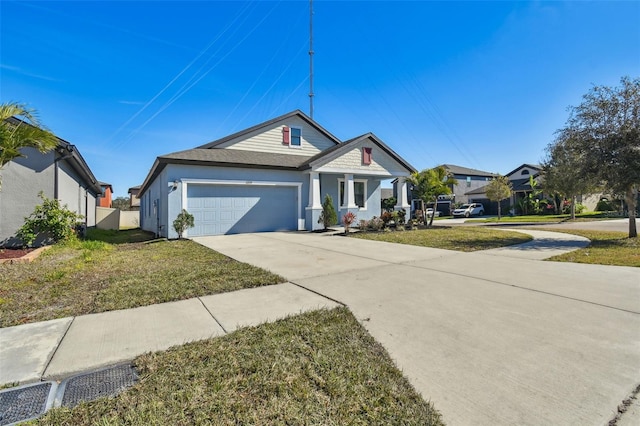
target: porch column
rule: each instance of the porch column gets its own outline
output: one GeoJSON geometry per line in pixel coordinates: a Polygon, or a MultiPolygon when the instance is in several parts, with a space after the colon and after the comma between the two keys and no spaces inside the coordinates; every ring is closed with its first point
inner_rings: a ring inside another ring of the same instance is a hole
{"type": "Polygon", "coordinates": [[[322,212],[321,194],[319,172],[310,172],[309,177],[309,200],[308,205],[305,209],[305,229],[310,231],[315,230],[323,229],[323,225],[318,222],[322,212]]]}
{"type": "Polygon", "coordinates": [[[320,189],[320,181],[318,172],[311,172],[309,176],[309,206],[307,207],[314,209],[322,207],[320,189]]]}
{"type": "Polygon", "coordinates": [[[411,217],[411,205],[408,203],[407,194],[408,185],[405,177],[398,177],[396,185],[397,203],[394,207],[394,211],[405,210],[405,222],[408,222],[411,217]]]}
{"type": "Polygon", "coordinates": [[[407,186],[406,178],[402,177],[398,177],[396,185],[397,198],[397,202],[394,210],[406,209],[411,207],[408,202],[407,195],[408,184],[407,186]]]}
{"type": "Polygon", "coordinates": [[[348,209],[356,209],[359,207],[355,203],[355,190],[354,185],[353,174],[345,174],[344,196],[346,203],[345,207],[348,209]]]}

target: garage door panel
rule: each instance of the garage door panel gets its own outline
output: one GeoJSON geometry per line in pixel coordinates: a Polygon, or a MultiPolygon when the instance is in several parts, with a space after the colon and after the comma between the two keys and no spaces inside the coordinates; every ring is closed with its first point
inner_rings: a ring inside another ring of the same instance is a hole
{"type": "Polygon", "coordinates": [[[266,186],[218,185],[188,184],[187,189],[187,204],[189,212],[194,215],[195,226],[187,232],[190,236],[228,234],[247,232],[259,232],[297,229],[297,188],[290,186],[266,186]]]}

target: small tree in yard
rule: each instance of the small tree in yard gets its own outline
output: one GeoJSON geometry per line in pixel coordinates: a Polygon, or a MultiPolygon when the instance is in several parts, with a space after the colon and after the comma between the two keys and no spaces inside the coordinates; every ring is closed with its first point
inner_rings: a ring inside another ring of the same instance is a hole
{"type": "Polygon", "coordinates": [[[449,172],[444,167],[440,166],[431,169],[427,169],[420,172],[413,173],[407,181],[413,185],[413,195],[424,201],[425,205],[431,202],[434,204],[434,213],[427,224],[426,217],[424,217],[427,226],[432,226],[437,204],[438,195],[452,194],[451,186],[457,184],[457,180],[453,178],[449,172]]]}
{"type": "Polygon", "coordinates": [[[488,185],[486,192],[487,198],[491,201],[497,201],[498,205],[498,220],[502,219],[501,218],[501,201],[510,197],[512,193],[512,184],[510,180],[505,176],[499,175],[492,179],[488,185]]]}
{"type": "Polygon", "coordinates": [[[173,223],[174,230],[178,233],[178,238],[182,240],[183,233],[188,229],[194,227],[194,216],[184,209],[177,216],[173,223]]]}
{"type": "Polygon", "coordinates": [[[56,243],[70,238],[74,236],[74,229],[83,216],[71,211],[65,206],[61,206],[58,199],[49,199],[40,191],[39,196],[43,201],[42,205],[37,205],[31,215],[25,219],[25,223],[18,231],[17,235],[27,246],[31,246],[38,236],[45,237],[44,244],[51,243],[56,243]]]}
{"type": "Polygon", "coordinates": [[[337,223],[337,214],[334,207],[332,197],[327,193],[322,204],[322,212],[317,222],[323,224],[324,230],[326,230],[337,223]]]}

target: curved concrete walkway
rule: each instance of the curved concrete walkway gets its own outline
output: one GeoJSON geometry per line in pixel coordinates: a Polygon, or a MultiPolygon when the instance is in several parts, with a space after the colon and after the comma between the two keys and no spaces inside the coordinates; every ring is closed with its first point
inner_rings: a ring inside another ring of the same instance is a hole
{"type": "Polygon", "coordinates": [[[534,238],[530,242],[483,251],[482,254],[512,257],[536,260],[544,260],[562,254],[580,249],[588,246],[591,241],[587,238],[570,234],[554,232],[513,228],[491,228],[496,230],[513,231],[530,235],[534,238]]]}
{"type": "Polygon", "coordinates": [[[538,261],[542,258],[582,247],[586,242],[561,233],[517,230],[535,235],[532,243],[473,254],[309,233],[269,233],[196,238],[197,242],[236,259],[269,269],[287,278],[290,283],[151,306],[0,329],[0,383],[57,378],[130,359],[145,352],[159,350],[188,341],[218,336],[244,325],[251,325],[312,309],[346,305],[377,340],[382,343],[416,388],[441,411],[449,424],[604,424],[615,414],[616,408],[640,381],[640,269],[538,261]]]}

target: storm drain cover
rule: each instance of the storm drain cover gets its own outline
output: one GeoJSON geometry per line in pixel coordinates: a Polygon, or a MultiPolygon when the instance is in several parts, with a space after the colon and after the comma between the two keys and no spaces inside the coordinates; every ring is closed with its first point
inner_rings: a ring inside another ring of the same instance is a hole
{"type": "Polygon", "coordinates": [[[129,365],[123,365],[81,375],[69,379],[61,385],[65,387],[61,405],[67,407],[73,407],[83,401],[91,401],[103,397],[114,396],[123,390],[133,385],[137,381],[138,376],[133,366],[129,365]]]}
{"type": "Polygon", "coordinates": [[[40,416],[47,410],[47,402],[52,384],[51,382],[46,382],[33,385],[10,389],[0,392],[0,425],[6,425],[17,422],[23,421],[40,416]]]}

